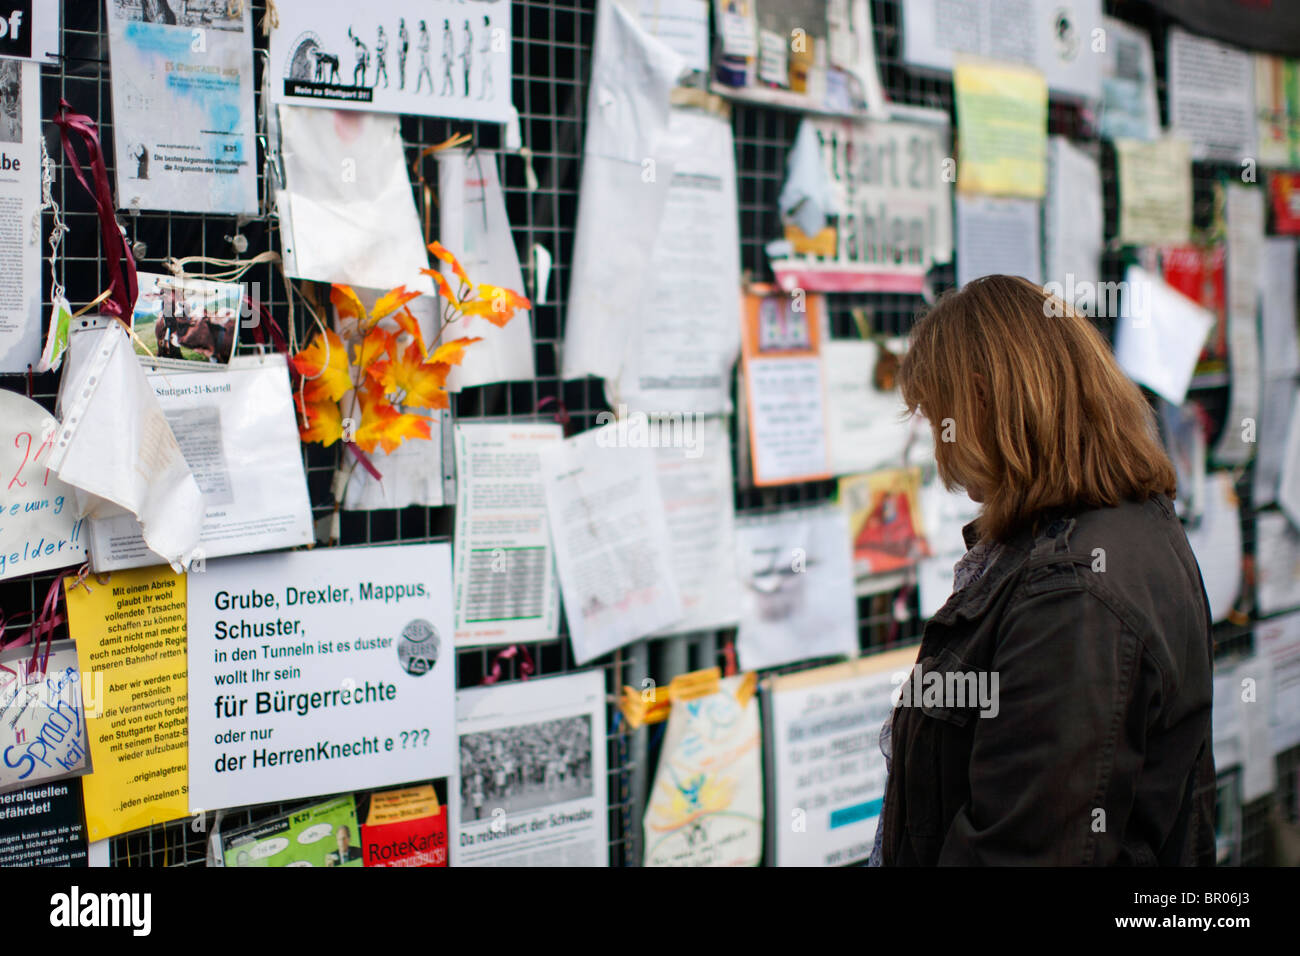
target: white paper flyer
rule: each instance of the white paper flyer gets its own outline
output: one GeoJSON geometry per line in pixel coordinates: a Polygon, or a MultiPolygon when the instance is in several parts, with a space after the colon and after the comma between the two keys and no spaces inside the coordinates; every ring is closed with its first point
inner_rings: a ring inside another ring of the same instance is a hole
{"type": "Polygon", "coordinates": [[[108,0],[107,8],[118,204],[121,208],[257,215],[258,207],[253,72],[252,4],[158,4],[108,0]]]}

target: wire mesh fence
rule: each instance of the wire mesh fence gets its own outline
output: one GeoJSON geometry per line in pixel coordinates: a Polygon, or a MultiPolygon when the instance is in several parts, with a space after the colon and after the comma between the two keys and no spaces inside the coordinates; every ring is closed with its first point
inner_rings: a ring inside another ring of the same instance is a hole
{"type": "MultiPolygon", "coordinates": [[[[531,250],[540,243],[554,256],[548,298],[532,310],[536,378],[472,389],[452,397],[452,414],[457,421],[548,415],[545,400],[561,401],[575,431],[589,428],[607,407],[601,383],[593,379],[565,382],[558,377],[571,263],[596,0],[513,0],[513,97],[531,159],[507,151],[496,154],[511,227],[525,277],[531,277],[531,250]],[[530,189],[527,162],[537,181],[530,189]]],[[[763,244],[781,234],[776,202],[800,117],[788,109],[733,103],[742,268],[752,281],[771,280],[763,244]]],[[[101,0],[63,0],[62,61],[42,67],[42,114],[49,118],[61,99],[98,120],[110,168],[114,151],[105,9],[101,0]]],[[[143,271],[164,272],[163,258],[195,255],[232,259],[237,234],[248,240],[248,255],[280,246],[275,219],[127,210],[120,215],[143,271]]],[[[641,813],[646,801],[654,753],[650,731],[625,732],[612,720],[608,745],[610,864],[637,865],[641,857],[641,813]]],[[[56,270],[73,303],[90,302],[107,283],[94,205],[67,170],[57,138],[46,124],[47,147],[57,163],[55,194],[70,230],[56,270]]],[[[679,673],[725,662],[731,631],[684,635],[634,643],[601,662],[609,695],[649,677],[661,686],[679,673]]],[[[892,102],[953,112],[952,79],[912,71],[902,63],[900,0],[872,0],[876,56],[885,93],[892,102]]],[[[111,840],[111,862],[118,866],[202,865],[212,815],[138,830],[111,840]]],[[[342,545],[449,540],[452,509],[411,507],[397,511],[343,512],[340,528],[342,545]]],[[[1241,809],[1237,861],[1247,864],[1269,861],[1269,818],[1299,819],[1300,749],[1280,756],[1277,793],[1241,809]]],[[[919,639],[922,624],[914,586],[858,599],[860,645],[865,652],[919,639]]],[[[887,293],[830,295],[830,326],[835,336],[855,336],[855,311],[865,315],[873,333],[906,334],[923,303],[920,296],[887,293]]],[[[1101,164],[1109,235],[1117,221],[1114,154],[1097,136],[1096,118],[1078,105],[1052,98],[1048,130],[1097,151],[1101,164]]],[[[470,132],[481,149],[502,147],[500,126],[404,115],[400,123],[409,161],[456,132],[470,132]]],[[[738,515],[828,500],[834,496],[834,481],[819,481],[775,489],[735,490],[738,515]]],[[[313,509],[317,518],[332,513],[336,452],[312,446],[303,451],[313,509]]],[[[54,578],[39,575],[0,583],[0,602],[10,621],[29,619],[54,578]]],[[[576,668],[565,637],[527,646],[538,676],[566,673],[576,668]]],[[[288,322],[288,291],[272,265],[248,273],[276,322],[288,322]]],[[[1209,223],[1213,182],[1238,171],[1229,165],[1194,164],[1196,225],[1209,223]]],[[[1166,23],[1144,5],[1117,1],[1106,8],[1149,29],[1161,77],[1166,23]]],[[[493,649],[458,651],[457,686],[479,685],[496,662],[493,649]]],[[[3,387],[24,392],[53,411],[56,374],[0,378],[3,387]]],[[[1250,649],[1251,626],[1226,624],[1215,628],[1216,652],[1227,655],[1250,649]]],[[[1242,532],[1248,562],[1255,549],[1248,468],[1236,483],[1242,502],[1242,532]]],[[[236,827],[278,814],[291,805],[270,804],[225,812],[222,827],[236,827]]],[[[1197,391],[1210,411],[1222,415],[1227,389],[1220,383],[1197,391]]],[[[1119,280],[1124,266],[1119,249],[1106,250],[1102,279],[1119,280]]],[[[934,270],[931,283],[937,292],[955,283],[951,265],[934,270]]],[[[255,86],[260,104],[265,38],[258,32],[255,86]]],[[[517,658],[501,663],[505,681],[520,677],[517,658]]],[[[261,2],[253,4],[254,24],[266,13],[261,2]]],[[[266,198],[266,175],[259,172],[259,189],[266,198]]],[[[1159,90],[1162,112],[1166,112],[1163,82],[1159,90]]],[[[1110,316],[1097,318],[1107,332],[1110,316]]]]}

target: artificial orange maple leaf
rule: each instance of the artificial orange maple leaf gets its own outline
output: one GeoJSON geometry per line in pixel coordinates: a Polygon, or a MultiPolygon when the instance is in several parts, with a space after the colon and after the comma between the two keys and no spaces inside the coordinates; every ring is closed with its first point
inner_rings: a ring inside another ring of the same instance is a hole
{"type": "Polygon", "coordinates": [[[334,284],[331,288],[331,302],[334,306],[341,320],[352,320],[363,323],[367,316],[366,310],[351,287],[344,284],[334,284]]]}
{"type": "Polygon", "coordinates": [[[366,387],[358,391],[362,412],[361,423],[355,434],[354,441],[364,452],[373,453],[377,446],[390,453],[400,446],[405,439],[412,438],[430,439],[429,420],[423,416],[400,412],[373,388],[366,387]]]}
{"type": "Polygon", "coordinates": [[[396,349],[396,339],[394,334],[377,325],[368,332],[358,348],[356,363],[364,373],[374,363],[384,356],[393,357],[396,349]]]}
{"type": "Polygon", "coordinates": [[[427,360],[430,363],[444,363],[448,365],[458,365],[462,362],[466,348],[473,343],[481,341],[480,337],[463,337],[441,344],[427,360]]]}
{"type": "Polygon", "coordinates": [[[480,297],[462,304],[459,309],[464,315],[480,315],[499,327],[504,327],[514,315],[517,310],[531,308],[531,302],[525,297],[504,287],[490,284],[478,284],[476,288],[480,297]]]}
{"type": "Polygon", "coordinates": [[[371,311],[371,318],[376,321],[391,314],[411,300],[422,294],[418,291],[408,291],[403,284],[391,290],[380,297],[371,311]]]}
{"type": "Polygon", "coordinates": [[[401,331],[412,335],[422,354],[427,350],[423,338],[419,323],[415,315],[407,308],[402,308],[393,318],[401,331]]]}
{"type": "Polygon", "coordinates": [[[291,360],[293,367],[303,378],[314,397],[324,397],[337,402],[353,385],[349,376],[347,349],[342,339],[331,330],[324,330],[316,335],[308,346],[296,354],[291,360]]]}
{"type": "Polygon", "coordinates": [[[317,442],[326,448],[342,437],[342,420],[339,406],[336,401],[328,400],[314,402],[300,394],[295,396],[295,402],[301,414],[299,423],[300,439],[304,442],[317,442]]]}
{"type": "Polygon", "coordinates": [[[470,279],[456,257],[439,242],[435,241],[428,245],[428,251],[442,261],[450,265],[454,274],[467,286],[471,285],[470,279]]]}
{"type": "Polygon", "coordinates": [[[372,381],[381,388],[384,395],[400,394],[400,404],[430,408],[446,408],[449,404],[444,382],[451,366],[444,362],[423,362],[423,353],[413,341],[396,360],[376,363],[367,370],[372,381]]]}
{"type": "Polygon", "coordinates": [[[459,308],[461,304],[451,289],[450,285],[438,270],[432,269],[420,269],[421,273],[432,278],[440,295],[451,303],[454,307],[459,308]]]}

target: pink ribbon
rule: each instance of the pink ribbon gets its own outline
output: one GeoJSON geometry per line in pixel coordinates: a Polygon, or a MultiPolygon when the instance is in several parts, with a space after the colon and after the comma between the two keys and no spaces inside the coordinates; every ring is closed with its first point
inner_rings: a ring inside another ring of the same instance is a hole
{"type": "Polygon", "coordinates": [[[522,680],[527,680],[534,672],[534,664],[527,650],[521,645],[511,645],[500,652],[494,660],[491,671],[482,681],[483,686],[497,683],[502,678],[503,662],[519,657],[518,669],[522,680]]]}

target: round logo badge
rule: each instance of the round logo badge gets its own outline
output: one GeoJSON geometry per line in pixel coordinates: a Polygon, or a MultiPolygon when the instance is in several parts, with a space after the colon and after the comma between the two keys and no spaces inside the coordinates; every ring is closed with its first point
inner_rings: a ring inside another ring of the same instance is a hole
{"type": "Polygon", "coordinates": [[[422,619],[415,619],[405,626],[396,645],[398,660],[403,669],[412,676],[420,676],[432,670],[438,659],[440,648],[440,639],[436,628],[429,622],[422,619]]]}

